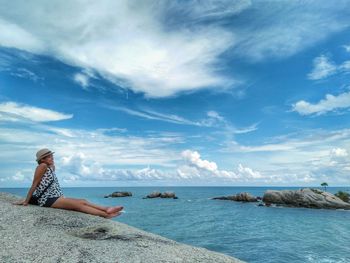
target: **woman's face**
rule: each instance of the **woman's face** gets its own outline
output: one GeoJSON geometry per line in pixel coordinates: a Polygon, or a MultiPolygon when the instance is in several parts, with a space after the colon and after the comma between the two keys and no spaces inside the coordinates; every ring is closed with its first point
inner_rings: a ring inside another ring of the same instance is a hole
{"type": "Polygon", "coordinates": [[[45,163],[49,166],[54,164],[54,158],[52,154],[49,155],[42,159],[42,163],[45,163]]]}

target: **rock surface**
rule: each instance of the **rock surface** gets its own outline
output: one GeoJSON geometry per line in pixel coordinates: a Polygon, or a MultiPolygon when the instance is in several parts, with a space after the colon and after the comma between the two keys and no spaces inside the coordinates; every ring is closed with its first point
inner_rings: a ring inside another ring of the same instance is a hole
{"type": "Polygon", "coordinates": [[[258,198],[254,196],[249,193],[245,192],[230,196],[215,197],[212,199],[217,200],[228,200],[233,201],[250,202],[257,202],[258,200],[258,198]]]}
{"type": "Polygon", "coordinates": [[[144,198],[144,199],[153,198],[169,198],[178,199],[178,198],[174,192],[166,192],[162,193],[157,191],[155,191],[151,193],[145,197],[144,198]]]}
{"type": "Polygon", "coordinates": [[[274,204],[286,206],[299,207],[313,208],[326,209],[350,209],[350,204],[343,201],[337,197],[330,193],[319,190],[306,188],[307,189],[293,190],[284,190],[280,191],[274,190],[270,190],[266,191],[264,195],[263,200],[266,204],[274,204]]]}
{"type": "Polygon", "coordinates": [[[34,206],[22,206],[12,205],[12,202],[17,201],[18,197],[5,193],[0,193],[0,262],[79,262],[84,263],[89,262],[138,263],[176,262],[221,263],[237,263],[242,261],[225,255],[207,250],[186,245],[110,220],[77,212],[34,206]]]}
{"type": "Polygon", "coordinates": [[[105,198],[112,197],[125,197],[132,196],[132,193],[130,192],[120,192],[116,191],[118,192],[112,192],[114,193],[105,196],[105,198]]]}
{"type": "Polygon", "coordinates": [[[160,197],[163,198],[172,198],[177,199],[177,198],[174,192],[165,192],[161,194],[160,197]]]}
{"type": "Polygon", "coordinates": [[[146,198],[157,198],[161,196],[161,193],[157,191],[155,191],[146,196],[146,198]]]}

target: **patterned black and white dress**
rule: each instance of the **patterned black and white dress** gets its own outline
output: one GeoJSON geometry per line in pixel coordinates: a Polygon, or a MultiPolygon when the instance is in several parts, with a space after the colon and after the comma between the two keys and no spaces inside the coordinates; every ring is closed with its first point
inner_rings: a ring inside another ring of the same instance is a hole
{"type": "Polygon", "coordinates": [[[33,204],[46,207],[51,207],[54,202],[60,197],[64,195],[63,194],[54,170],[50,167],[48,167],[40,182],[36,188],[34,192],[30,201],[31,204],[33,204]]]}

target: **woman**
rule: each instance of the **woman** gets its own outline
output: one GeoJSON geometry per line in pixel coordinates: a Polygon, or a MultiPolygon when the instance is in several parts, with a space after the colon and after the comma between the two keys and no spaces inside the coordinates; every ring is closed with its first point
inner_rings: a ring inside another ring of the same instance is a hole
{"type": "Polygon", "coordinates": [[[122,206],[110,207],[105,207],[93,204],[83,199],[68,198],[64,197],[56,176],[54,163],[53,152],[45,148],[38,151],[36,155],[38,164],[34,176],[32,185],[28,192],[26,199],[15,204],[17,204],[26,206],[30,204],[48,207],[77,211],[107,218],[111,218],[120,215],[120,213],[123,208],[122,206]]]}

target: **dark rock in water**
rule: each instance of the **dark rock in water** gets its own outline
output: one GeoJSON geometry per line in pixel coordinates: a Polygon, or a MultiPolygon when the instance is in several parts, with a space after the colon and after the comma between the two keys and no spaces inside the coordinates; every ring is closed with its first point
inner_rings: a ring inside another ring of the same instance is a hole
{"type": "Polygon", "coordinates": [[[250,202],[257,202],[258,200],[258,199],[249,193],[245,192],[230,196],[216,197],[212,198],[215,200],[228,200],[233,201],[250,202]]]}
{"type": "Polygon", "coordinates": [[[157,191],[155,191],[150,194],[145,197],[147,198],[157,198],[161,196],[161,193],[157,191]]]}
{"type": "Polygon", "coordinates": [[[175,198],[176,196],[174,192],[165,192],[163,193],[162,193],[160,197],[163,198],[175,198]]]}
{"type": "Polygon", "coordinates": [[[142,199],[155,198],[169,198],[178,199],[178,198],[174,192],[167,192],[161,193],[157,191],[153,192],[142,199]]]}
{"type": "Polygon", "coordinates": [[[337,197],[330,193],[322,191],[318,189],[313,189],[305,188],[307,189],[293,190],[284,190],[280,191],[274,190],[270,190],[266,191],[264,195],[263,200],[266,204],[269,203],[285,206],[298,207],[312,208],[327,209],[345,209],[350,210],[350,204],[343,201],[337,197]]]}
{"type": "Polygon", "coordinates": [[[105,198],[112,197],[125,197],[132,196],[132,193],[130,192],[113,192],[112,194],[104,196],[105,198]]]}

